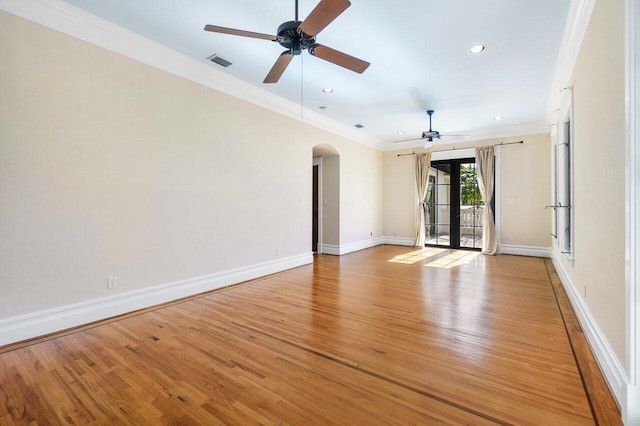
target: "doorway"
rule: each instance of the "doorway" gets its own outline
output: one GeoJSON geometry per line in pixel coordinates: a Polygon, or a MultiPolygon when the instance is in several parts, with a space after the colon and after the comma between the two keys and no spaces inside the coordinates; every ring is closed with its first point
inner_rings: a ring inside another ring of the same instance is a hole
{"type": "Polygon", "coordinates": [[[469,158],[441,160],[431,162],[427,191],[425,199],[426,231],[426,245],[446,247],[460,249],[480,250],[482,246],[484,213],[485,209],[478,185],[475,158],[469,158]]]}
{"type": "Polygon", "coordinates": [[[312,218],[311,222],[312,228],[312,251],[317,253],[338,254],[340,241],[340,156],[337,150],[328,144],[321,144],[313,147],[312,154],[312,218]]]}
{"type": "Polygon", "coordinates": [[[313,165],[313,173],[312,184],[313,188],[312,205],[312,252],[318,251],[319,235],[319,207],[320,203],[319,196],[319,165],[313,165]]]}

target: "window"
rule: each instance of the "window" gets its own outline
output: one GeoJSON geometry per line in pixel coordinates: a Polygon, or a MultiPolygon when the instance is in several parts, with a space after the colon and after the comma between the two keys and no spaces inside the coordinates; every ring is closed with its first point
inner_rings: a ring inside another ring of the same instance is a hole
{"type": "Polygon", "coordinates": [[[573,186],[573,155],[572,151],[573,139],[573,130],[572,121],[573,117],[572,96],[572,89],[567,88],[557,115],[558,119],[553,137],[554,184],[553,223],[552,235],[559,250],[569,258],[573,258],[574,253],[573,186]]]}

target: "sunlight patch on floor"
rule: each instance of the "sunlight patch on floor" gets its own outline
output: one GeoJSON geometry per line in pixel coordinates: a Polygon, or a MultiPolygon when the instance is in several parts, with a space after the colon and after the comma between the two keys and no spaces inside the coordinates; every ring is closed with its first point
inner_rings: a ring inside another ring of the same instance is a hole
{"type": "Polygon", "coordinates": [[[430,263],[424,266],[445,269],[451,269],[455,267],[466,265],[481,254],[480,252],[474,252],[458,250],[453,252],[430,263]]]}
{"type": "Polygon", "coordinates": [[[431,257],[446,251],[446,249],[432,248],[426,248],[399,255],[387,261],[391,263],[412,264],[422,261],[427,258],[431,257]]]}

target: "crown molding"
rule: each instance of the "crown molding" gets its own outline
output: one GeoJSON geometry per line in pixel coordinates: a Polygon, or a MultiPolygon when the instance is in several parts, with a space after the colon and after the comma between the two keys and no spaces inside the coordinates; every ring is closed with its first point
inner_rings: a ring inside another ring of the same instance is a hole
{"type": "Polygon", "coordinates": [[[353,128],[329,119],[318,113],[305,108],[301,111],[300,105],[285,99],[214,68],[210,65],[194,59],[169,48],[60,0],[0,0],[0,9],[84,41],[218,91],[265,108],[310,125],[376,149],[382,149],[382,142],[353,128]]]}
{"type": "Polygon", "coordinates": [[[592,14],[597,0],[572,0],[570,6],[559,53],[548,103],[546,118],[548,123],[553,122],[554,112],[558,107],[562,99],[562,89],[569,86],[572,73],[592,14]]]}
{"type": "MultiPolygon", "coordinates": [[[[433,143],[435,148],[436,145],[465,145],[470,142],[480,141],[484,140],[517,137],[536,134],[548,134],[550,131],[549,123],[542,121],[540,122],[529,123],[518,125],[494,128],[480,129],[468,131],[463,131],[468,137],[449,142],[442,139],[438,142],[433,143]]],[[[383,151],[392,151],[409,149],[414,148],[425,148],[425,142],[421,140],[398,143],[388,142],[384,144],[383,151]]]]}

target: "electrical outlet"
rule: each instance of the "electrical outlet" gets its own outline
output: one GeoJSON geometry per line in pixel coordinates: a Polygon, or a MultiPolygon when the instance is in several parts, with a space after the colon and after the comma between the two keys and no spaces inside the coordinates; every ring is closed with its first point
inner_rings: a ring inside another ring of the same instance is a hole
{"type": "Polygon", "coordinates": [[[109,277],[108,278],[108,289],[112,289],[117,287],[117,279],[115,276],[111,276],[109,277]]]}
{"type": "Polygon", "coordinates": [[[276,248],[276,257],[279,257],[280,255],[280,248],[276,248]]]}
{"type": "Polygon", "coordinates": [[[587,298],[587,284],[585,283],[584,282],[583,287],[584,298],[587,298]]]}
{"type": "Polygon", "coordinates": [[[370,236],[373,236],[373,232],[370,232],[370,236]]]}

